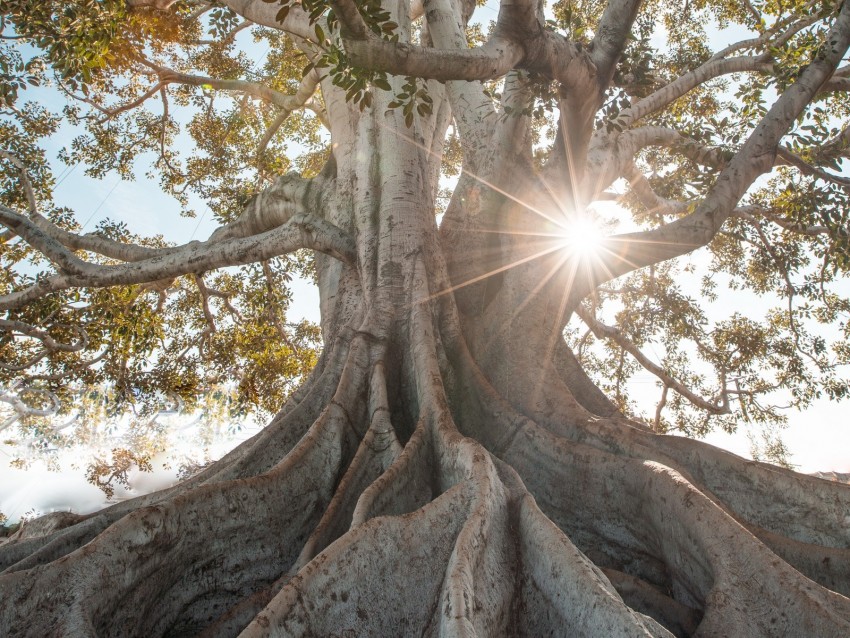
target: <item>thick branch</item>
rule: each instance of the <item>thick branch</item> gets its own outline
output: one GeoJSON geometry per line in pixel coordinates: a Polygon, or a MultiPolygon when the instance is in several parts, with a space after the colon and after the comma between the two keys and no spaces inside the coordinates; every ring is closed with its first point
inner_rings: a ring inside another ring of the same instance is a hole
{"type": "Polygon", "coordinates": [[[345,41],[346,52],[354,64],[358,66],[395,75],[411,76],[442,81],[455,80],[473,81],[499,78],[518,65],[524,56],[524,49],[518,42],[504,37],[494,36],[485,45],[473,49],[457,50],[431,49],[405,43],[395,43],[370,34],[362,40],[351,39],[345,41]]]}
{"type": "Polygon", "coordinates": [[[11,222],[16,233],[30,236],[40,249],[43,246],[70,268],[68,273],[46,277],[27,289],[0,297],[0,310],[15,308],[52,292],[69,288],[140,284],[229,266],[243,265],[267,259],[303,248],[310,248],[337,258],[347,263],[354,263],[355,249],[351,237],[329,222],[304,214],[294,216],[283,226],[250,237],[201,242],[192,242],[174,250],[167,255],[162,255],[136,262],[110,266],[103,266],[83,262],[54,240],[50,239],[30,222],[21,217],[11,222]]]}
{"type": "Polygon", "coordinates": [[[278,3],[272,3],[261,0],[227,0],[223,3],[235,12],[253,23],[294,34],[306,40],[315,41],[315,35],[306,12],[301,8],[300,4],[291,3],[289,12],[282,23],[275,19],[279,9],[278,3]]]}
{"type": "Polygon", "coordinates": [[[795,82],[777,100],[747,140],[743,147],[722,172],[704,200],[694,212],[680,219],[650,231],[620,235],[609,238],[605,243],[608,252],[593,269],[592,279],[600,283],[645,266],[685,254],[709,243],[732,212],[737,203],[756,178],[774,165],[779,142],[799,115],[831,75],[850,44],[850,4],[844,3],[835,24],[828,35],[821,57],[808,65],[795,82]]]}
{"type": "Polygon", "coordinates": [[[597,78],[602,91],[606,90],[613,75],[618,60],[626,46],[630,30],[640,8],[641,0],[609,0],[597,27],[595,36],[590,45],[591,53],[591,58],[597,70],[597,78]]]}
{"type": "Polygon", "coordinates": [[[638,102],[630,108],[622,111],[617,121],[620,125],[627,125],[659,111],[702,84],[720,76],[734,73],[760,71],[768,72],[772,70],[772,65],[761,56],[742,56],[726,59],[709,61],[693,71],[687,73],[638,102]]]}

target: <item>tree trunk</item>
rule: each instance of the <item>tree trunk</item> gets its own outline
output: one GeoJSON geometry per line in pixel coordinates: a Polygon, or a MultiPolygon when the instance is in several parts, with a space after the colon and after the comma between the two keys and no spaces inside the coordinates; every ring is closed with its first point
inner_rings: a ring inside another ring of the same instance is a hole
{"type": "MultiPolygon", "coordinates": [[[[450,117],[448,106],[410,128],[383,92],[363,114],[326,80],[324,88],[334,146],[333,159],[321,177],[321,215],[356,238],[356,264],[317,256],[326,350],[314,372],[265,429],[200,474],[177,486],[76,519],[47,517],[24,528],[18,538],[0,548],[0,634],[19,636],[542,636],[850,636],[850,491],[847,486],[743,459],[699,442],[657,434],[621,415],[584,374],[561,340],[561,329],[588,287],[581,264],[557,251],[557,240],[509,235],[534,223],[563,194],[517,162],[497,161],[508,147],[523,157],[527,132],[522,118],[502,118],[472,107],[477,96],[465,82],[431,83],[429,91],[471,105],[464,115],[455,110],[456,125],[469,131],[497,129],[501,146],[465,147],[466,169],[440,228],[434,221],[434,199],[440,149],[450,117]]],[[[240,223],[256,232],[293,212],[264,217],[289,185],[289,176],[260,197],[240,223]]],[[[515,76],[504,90],[523,90],[515,76]]]]}

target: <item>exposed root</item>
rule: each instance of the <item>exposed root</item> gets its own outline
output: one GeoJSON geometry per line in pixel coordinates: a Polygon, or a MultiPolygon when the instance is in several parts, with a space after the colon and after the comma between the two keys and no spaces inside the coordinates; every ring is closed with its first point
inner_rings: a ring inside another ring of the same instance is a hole
{"type": "MultiPolygon", "coordinates": [[[[850,489],[845,485],[800,474],[771,465],[747,460],[709,445],[681,437],[656,435],[621,417],[590,419],[556,399],[568,389],[557,381],[545,385],[543,393],[556,395],[544,404],[559,406],[557,411],[538,415],[546,429],[568,440],[589,445],[601,450],[639,460],[650,460],[675,469],[721,508],[755,533],[787,561],[817,582],[845,594],[850,580],[850,562],[842,560],[850,542],[850,489]]],[[[498,436],[509,442],[526,423],[513,407],[497,400],[498,395],[466,356],[464,365],[473,373],[466,375],[472,386],[467,393],[478,398],[472,412],[489,415],[502,425],[493,433],[488,433],[483,440],[489,441],[488,448],[498,453],[505,448],[505,443],[493,440],[498,436]]]]}
{"type": "Polygon", "coordinates": [[[645,581],[620,571],[608,568],[602,568],[603,573],[629,607],[656,620],[677,637],[687,637],[694,633],[702,616],[698,611],[679,603],[670,597],[661,589],[651,585],[645,581]]]}
{"type": "Polygon", "coordinates": [[[57,559],[82,546],[94,538],[113,522],[119,519],[120,515],[99,514],[74,525],[43,536],[38,536],[22,541],[10,543],[0,548],[0,567],[7,573],[31,568],[57,559]]]}
{"type": "Polygon", "coordinates": [[[55,632],[60,635],[183,635],[196,632],[233,605],[276,579],[292,565],[310,533],[333,498],[335,488],[354,451],[358,437],[350,421],[366,383],[355,378],[365,364],[368,369],[368,353],[362,348],[349,356],[345,384],[285,460],[263,475],[224,483],[212,483],[126,515],[80,549],[52,563],[0,580],[0,590],[7,602],[0,614],[0,627],[18,628],[21,633],[55,632]],[[27,615],[31,609],[39,609],[38,629],[27,615]]]}
{"type": "Polygon", "coordinates": [[[307,563],[243,632],[243,636],[296,636],[331,635],[347,629],[354,635],[405,635],[422,632],[422,627],[429,627],[432,634],[440,624],[439,611],[441,585],[458,537],[474,506],[478,484],[469,474],[467,463],[455,454],[435,453],[435,448],[442,448],[443,435],[435,425],[423,421],[395,464],[363,494],[373,494],[367,501],[361,500],[355,511],[352,530],[307,563]],[[398,481],[431,467],[438,475],[433,482],[445,488],[434,499],[415,511],[398,515],[384,515],[361,521],[366,511],[374,512],[379,508],[397,511],[407,504],[402,491],[384,491],[386,475],[392,473],[398,481]],[[352,586],[350,574],[357,574],[356,586],[352,586]]]}
{"type": "Polygon", "coordinates": [[[347,631],[356,636],[384,636],[416,634],[431,623],[445,567],[453,548],[453,542],[465,518],[471,494],[468,484],[459,484],[423,508],[400,517],[379,517],[364,523],[332,545],[304,567],[261,614],[242,633],[243,638],[262,636],[325,636],[347,631]]]}
{"type": "Polygon", "coordinates": [[[801,474],[768,464],[744,460],[737,456],[704,443],[671,436],[641,437],[644,444],[678,460],[692,475],[732,509],[746,520],[767,530],[803,542],[839,548],[850,548],[850,488],[843,484],[801,474]]]}
{"type": "Polygon", "coordinates": [[[374,366],[370,385],[369,402],[370,424],[348,468],[322,517],[304,544],[298,557],[285,573],[272,584],[238,603],[202,632],[200,638],[207,637],[236,636],[269,603],[302,567],[306,564],[320,551],[347,531],[357,499],[365,487],[383,473],[402,451],[389,419],[383,364],[379,362],[374,366]]]}
{"type": "Polygon", "coordinates": [[[769,532],[760,528],[749,526],[749,530],[778,556],[815,582],[834,591],[850,597],[850,550],[805,543],[769,532]]]}
{"type": "Polygon", "coordinates": [[[391,423],[387,400],[383,364],[379,362],[374,368],[370,388],[370,424],[348,469],[340,483],[327,510],[305,545],[294,567],[300,569],[319,552],[344,533],[350,527],[358,499],[365,489],[386,471],[398,457],[402,450],[391,423]]]}
{"type": "Polygon", "coordinates": [[[737,458],[693,442],[645,433],[618,415],[597,420],[577,401],[561,401],[570,389],[557,375],[518,407],[494,388],[459,342],[442,351],[426,278],[417,266],[402,353],[396,352],[387,371],[388,338],[347,330],[340,336],[307,388],[263,432],[189,483],[85,517],[44,519],[36,526],[0,549],[0,633],[72,636],[299,636],[331,635],[520,636],[571,635],[581,636],[850,635],[850,600],[836,592],[848,592],[847,513],[850,509],[850,490],[737,458]],[[389,400],[387,376],[400,373],[393,387],[402,397],[389,400]],[[399,415],[389,412],[402,401],[411,403],[399,415]]]}
{"type": "Polygon", "coordinates": [[[78,523],[68,520],[56,532],[50,532],[39,519],[24,527],[32,537],[25,542],[9,543],[0,547],[0,570],[13,571],[29,568],[55,560],[86,544],[110,525],[132,511],[160,503],[201,485],[256,475],[287,454],[315,420],[333,395],[334,389],[338,386],[342,368],[349,352],[349,339],[339,339],[328,364],[314,370],[315,377],[300,389],[265,429],[229,453],[218,462],[197,475],[173,487],[125,501],[105,509],[94,516],[83,516],[78,523]],[[33,524],[41,526],[34,529],[33,524]]]}
{"type": "Polygon", "coordinates": [[[604,576],[539,509],[531,496],[525,496],[522,501],[519,519],[521,544],[520,554],[523,567],[519,575],[520,591],[514,629],[517,635],[532,636],[574,635],[583,636],[619,636],[631,638],[637,636],[669,636],[668,632],[652,620],[632,611],[622,600],[604,576]]]}
{"type": "Polygon", "coordinates": [[[698,633],[706,636],[732,633],[739,635],[844,635],[850,632],[850,600],[817,585],[789,566],[674,469],[653,462],[613,456],[593,448],[568,443],[538,429],[528,428],[521,444],[516,444],[505,458],[516,468],[549,516],[598,562],[669,589],[678,602],[705,611],[698,633]]]}

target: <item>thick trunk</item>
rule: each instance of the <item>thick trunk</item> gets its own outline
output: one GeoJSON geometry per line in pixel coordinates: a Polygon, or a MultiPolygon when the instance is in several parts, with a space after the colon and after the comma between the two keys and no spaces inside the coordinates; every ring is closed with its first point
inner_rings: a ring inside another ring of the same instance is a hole
{"type": "Polygon", "coordinates": [[[115,506],[91,516],[42,522],[0,549],[0,627],[5,635],[124,636],[411,635],[844,635],[850,632],[850,491],[845,486],[746,461],[696,442],[651,434],[617,414],[588,383],[555,335],[570,292],[553,303],[517,299],[523,272],[507,274],[486,303],[468,296],[465,314],[443,293],[450,283],[432,214],[429,164],[415,145],[396,141],[410,134],[391,111],[373,110],[337,154],[331,210],[347,207],[360,250],[357,271],[329,260],[319,263],[327,349],[312,377],[265,430],[194,479],[172,489],[115,506]],[[354,162],[366,144],[380,148],[370,162],[354,162]],[[493,306],[501,296],[519,307],[493,306]]]}
{"type": "Polygon", "coordinates": [[[93,516],[28,527],[30,533],[2,547],[2,629],[9,635],[339,635],[565,635],[844,635],[850,627],[848,560],[850,495],[841,485],[742,460],[702,444],[645,433],[618,417],[587,418],[584,409],[553,413],[554,396],[570,392],[557,376],[545,379],[547,413],[532,414],[540,402],[516,408],[507,403],[464,347],[448,303],[421,301],[428,289],[425,262],[416,258],[410,273],[411,302],[398,308],[391,338],[382,339],[364,329],[340,328],[312,378],[268,428],[199,477],[172,490],[122,504],[93,516]]]}
{"type": "MultiPolygon", "coordinates": [[[[516,146],[520,160],[531,154],[523,118],[498,118],[467,82],[431,86],[437,104],[466,104],[453,115],[466,140],[465,163],[477,179],[463,176],[440,230],[433,219],[439,148],[450,119],[448,106],[408,128],[383,91],[363,115],[326,79],[323,84],[335,156],[309,200],[316,213],[357,239],[356,265],[317,256],[326,352],[314,372],[267,428],[197,476],[176,487],[78,518],[53,518],[25,527],[20,537],[0,547],[0,634],[20,636],[324,636],[328,635],[531,636],[850,636],[850,491],[847,486],[748,461],[697,442],[657,435],[623,417],[583,373],[559,337],[566,318],[591,284],[551,240],[508,239],[508,234],[560,213],[554,189],[505,159],[505,146],[516,146]],[[499,144],[474,145],[475,133],[492,129],[499,144]]],[[[429,2],[429,38],[451,43],[440,21],[452,3],[429,2]]],[[[293,213],[283,206],[267,219],[274,226],[293,213]]]]}

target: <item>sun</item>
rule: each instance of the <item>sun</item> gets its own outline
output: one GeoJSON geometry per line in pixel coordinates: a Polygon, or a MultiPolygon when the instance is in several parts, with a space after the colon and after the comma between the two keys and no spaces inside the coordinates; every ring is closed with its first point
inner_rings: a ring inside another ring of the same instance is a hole
{"type": "Polygon", "coordinates": [[[583,258],[587,258],[597,254],[601,249],[604,237],[602,230],[591,218],[581,217],[572,220],[565,224],[560,232],[564,249],[571,254],[583,258]]]}

